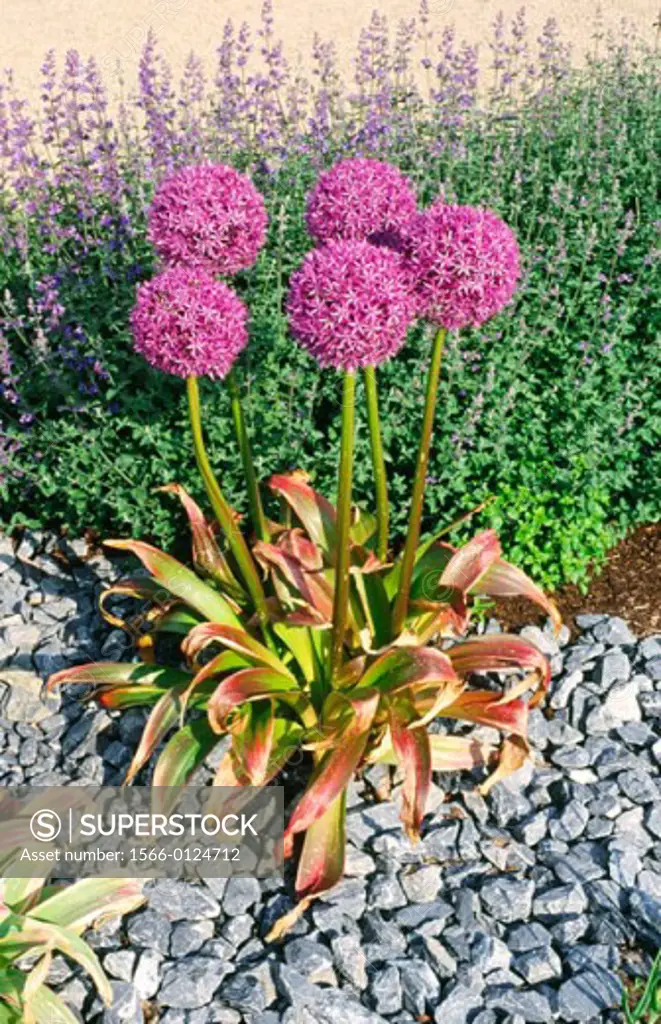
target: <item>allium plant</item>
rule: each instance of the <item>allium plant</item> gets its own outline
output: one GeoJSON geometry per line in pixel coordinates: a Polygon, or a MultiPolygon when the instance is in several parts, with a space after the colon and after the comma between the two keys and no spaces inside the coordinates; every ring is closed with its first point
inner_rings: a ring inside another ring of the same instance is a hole
{"type": "Polygon", "coordinates": [[[375,365],[395,355],[403,345],[416,311],[416,301],[401,270],[401,260],[395,253],[362,241],[341,241],[331,243],[309,253],[300,269],[293,275],[288,302],[289,321],[292,333],[321,366],[350,371],[375,365]]]}
{"type": "Polygon", "coordinates": [[[208,164],[187,167],[165,179],[156,191],[149,213],[149,237],[159,254],[167,263],[201,268],[227,277],[253,265],[265,241],[268,220],[263,198],[248,178],[229,166],[208,164]]]}
{"type": "Polygon", "coordinates": [[[407,231],[404,246],[405,274],[418,299],[420,315],[436,327],[430,362],[416,473],[414,480],[406,544],[403,552],[400,586],[394,609],[394,628],[397,633],[404,628],[419,541],[424,495],[443,351],[447,331],[471,325],[477,327],[497,313],[512,300],[520,274],[519,247],[510,228],[491,211],[467,206],[446,205],[439,199],[428,209],[412,218],[407,231]]]}
{"type": "Polygon", "coordinates": [[[226,377],[239,353],[248,342],[247,323],[248,311],[236,294],[226,285],[202,270],[174,266],[140,285],[131,319],[135,347],[153,367],[185,379],[192,376],[226,377]]]}
{"type": "Polygon", "coordinates": [[[367,240],[384,244],[395,241],[417,211],[416,194],[410,181],[394,166],[374,159],[354,158],[341,161],[322,174],[307,203],[306,220],[308,230],[317,245],[335,241],[367,240]]]}
{"type": "Polygon", "coordinates": [[[143,541],[109,541],[110,547],[134,553],[151,574],[119,581],[102,596],[105,618],[135,634],[141,663],[93,663],[56,674],[49,683],[90,683],[104,707],[153,706],[127,776],[132,781],[166,739],[154,766],[153,785],[183,785],[219,742],[230,740],[214,779],[217,785],[267,784],[301,748],[312,753],[313,769],[307,788],[291,812],[285,834],[285,855],[300,853],[296,882],[300,904],[273,929],[280,935],[313,898],[333,886],[343,874],[346,788],[361,767],[378,761],[399,766],[403,779],[400,817],[413,841],[422,828],[433,771],[488,768],[482,792],[521,766],[528,756],[527,712],[543,698],[550,676],[548,660],[531,642],[514,635],[467,636],[474,595],[525,596],[540,605],[560,627],[556,607],[524,573],[503,559],[497,535],[488,529],[458,549],[443,541],[449,527],[420,543],[420,525],[445,331],[456,326],[454,310],[461,309],[462,322],[478,323],[511,299],[518,274],[517,246],[508,228],[486,211],[436,206],[409,221],[410,237],[399,255],[364,240],[335,241],[308,255],[291,283],[288,305],[292,333],[320,364],[343,372],[342,438],[336,503],[315,491],[304,473],[275,474],[267,483],[280,519],[265,517],[236,386],[232,406],[253,512],[252,530],[244,530],[221,492],[204,445],[196,373],[235,379],[230,365],[240,347],[215,318],[214,289],[206,277],[186,276],[185,302],[170,302],[174,293],[142,286],[134,319],[136,345],[148,355],[160,329],[163,347],[185,352],[174,373],[186,366],[194,449],[216,524],[177,483],[164,488],[182,500],[193,534],[192,570],[143,541]],[[421,292],[435,296],[428,311],[435,328],[407,538],[401,554],[391,549],[387,535],[387,497],[374,372],[383,360],[395,357],[416,314],[421,292]],[[377,495],[377,516],[352,503],[356,369],[364,370],[377,495]],[[426,726],[436,717],[494,727],[504,733],[501,746],[469,736],[428,734],[426,726]],[[154,608],[125,623],[108,604],[116,596],[152,601],[154,608]],[[476,671],[516,676],[496,690],[471,686],[476,671]],[[181,659],[175,667],[163,662],[166,634],[181,637],[181,659]],[[205,351],[204,360],[196,366],[189,354],[205,351]],[[205,713],[185,722],[187,708],[205,713]]]}
{"type": "Polygon", "coordinates": [[[438,200],[431,207],[412,218],[407,225],[405,246],[416,293],[420,303],[420,313],[425,319],[447,329],[457,329],[469,326],[478,327],[507,305],[513,297],[520,274],[520,260],[518,246],[510,228],[490,210],[468,206],[450,205],[438,200]]]}

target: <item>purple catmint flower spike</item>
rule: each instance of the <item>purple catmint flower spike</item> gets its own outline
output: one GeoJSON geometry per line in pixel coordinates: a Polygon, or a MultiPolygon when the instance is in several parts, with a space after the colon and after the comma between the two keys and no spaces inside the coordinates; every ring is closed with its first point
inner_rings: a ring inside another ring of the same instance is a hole
{"type": "Polygon", "coordinates": [[[249,178],[230,167],[219,163],[187,167],[166,178],[157,189],[149,211],[149,237],[164,260],[169,264],[196,267],[225,276],[234,274],[253,265],[265,240],[268,221],[263,198],[249,178]]]}
{"type": "Polygon", "coordinates": [[[295,337],[322,366],[348,371],[377,365],[394,355],[405,342],[407,331],[415,316],[416,303],[402,271],[400,257],[389,249],[376,247],[365,241],[344,241],[331,243],[308,254],[299,270],[293,275],[287,304],[290,326],[295,337]]]}
{"type": "Polygon", "coordinates": [[[144,118],[149,158],[152,167],[162,172],[174,166],[176,151],[176,134],[174,130],[174,94],[171,68],[158,51],[155,33],[150,29],[141,52],[139,64],[139,93],[137,105],[141,108],[144,118]]]}
{"type": "Polygon", "coordinates": [[[447,329],[478,326],[497,313],[512,300],[521,272],[519,250],[514,234],[504,222],[488,209],[446,204],[439,200],[428,209],[413,218],[406,233],[406,266],[419,301],[419,312],[422,317],[447,329]]]}
{"type": "Polygon", "coordinates": [[[341,161],[321,175],[308,200],[306,218],[309,233],[318,244],[325,244],[331,241],[364,240],[382,241],[399,234],[416,212],[417,206],[416,195],[410,180],[392,165],[368,158],[353,158],[341,161]]]}
{"type": "Polygon", "coordinates": [[[135,348],[153,367],[182,378],[206,376],[217,379],[225,377],[248,340],[247,327],[248,313],[244,304],[230,288],[199,268],[172,267],[139,286],[136,303],[130,316],[135,348]]]}

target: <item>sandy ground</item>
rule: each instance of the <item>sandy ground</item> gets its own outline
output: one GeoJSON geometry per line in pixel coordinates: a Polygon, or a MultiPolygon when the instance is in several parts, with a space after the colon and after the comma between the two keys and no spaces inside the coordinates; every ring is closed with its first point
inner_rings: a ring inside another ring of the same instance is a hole
{"type": "MultiPolygon", "coordinates": [[[[39,66],[45,50],[54,46],[60,54],[70,47],[78,48],[84,55],[94,54],[103,66],[109,79],[116,78],[116,61],[121,61],[127,82],[134,82],[138,55],[150,26],[156,31],[164,52],[178,70],[192,48],[210,63],[227,17],[257,25],[262,0],[1,0],[2,28],[0,35],[0,68],[13,68],[19,88],[34,93],[37,87],[39,66]]],[[[373,8],[377,6],[394,23],[400,18],[412,18],[417,12],[418,0],[302,0],[275,0],[276,26],[291,57],[298,55],[304,64],[315,32],[334,39],[348,66],[361,27],[367,22],[373,8]]],[[[521,5],[521,0],[429,0],[432,17],[439,24],[453,24],[460,36],[473,43],[484,43],[489,35],[490,25],[499,9],[512,16],[521,5]]],[[[527,0],[526,9],[531,28],[538,30],[549,15],[555,16],[577,57],[590,47],[597,0],[558,0],[554,5],[545,0],[527,0]]],[[[604,24],[616,31],[623,17],[631,20],[642,34],[650,39],[654,36],[661,0],[601,0],[604,24]]]]}

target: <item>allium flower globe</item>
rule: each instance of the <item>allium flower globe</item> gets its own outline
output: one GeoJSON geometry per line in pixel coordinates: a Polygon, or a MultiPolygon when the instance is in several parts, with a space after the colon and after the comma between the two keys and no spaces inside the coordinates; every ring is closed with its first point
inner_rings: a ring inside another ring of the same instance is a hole
{"type": "Polygon", "coordinates": [[[520,274],[520,254],[514,234],[504,222],[489,209],[444,204],[440,200],[412,219],[406,234],[406,264],[419,301],[419,312],[421,316],[448,329],[478,326],[505,307],[513,297],[520,274]]]}
{"type": "Polygon", "coordinates": [[[416,303],[401,271],[401,260],[395,253],[363,241],[334,242],[308,253],[300,269],[293,275],[287,305],[292,333],[321,366],[350,371],[382,362],[396,353],[404,343],[408,329],[415,315],[416,303]]]}
{"type": "Polygon", "coordinates": [[[341,240],[368,240],[384,244],[397,240],[398,234],[416,213],[417,203],[415,192],[409,180],[395,166],[372,159],[354,158],[341,161],[321,175],[308,200],[306,218],[309,233],[318,245],[341,240]]]}
{"type": "Polygon", "coordinates": [[[265,240],[268,220],[263,199],[249,178],[226,165],[210,165],[187,167],[166,178],[157,189],[149,211],[148,235],[161,257],[169,264],[198,267],[227,277],[253,265],[265,240]]]}
{"type": "Polygon", "coordinates": [[[131,318],[135,349],[155,368],[182,378],[206,376],[213,378],[224,378],[248,340],[247,325],[248,313],[244,304],[230,288],[201,269],[172,267],[140,285],[131,318]]]}

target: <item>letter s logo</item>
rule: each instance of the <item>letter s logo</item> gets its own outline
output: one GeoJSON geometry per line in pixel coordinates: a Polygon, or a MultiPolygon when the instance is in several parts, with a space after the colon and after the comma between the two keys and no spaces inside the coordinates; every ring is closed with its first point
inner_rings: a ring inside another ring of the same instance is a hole
{"type": "Polygon", "coordinates": [[[60,833],[62,826],[59,816],[53,811],[46,809],[34,813],[30,821],[30,830],[34,838],[40,842],[52,842],[60,833]]]}

